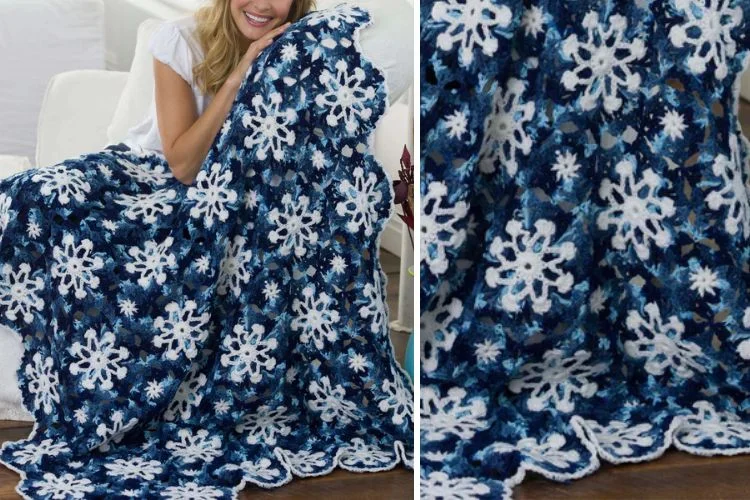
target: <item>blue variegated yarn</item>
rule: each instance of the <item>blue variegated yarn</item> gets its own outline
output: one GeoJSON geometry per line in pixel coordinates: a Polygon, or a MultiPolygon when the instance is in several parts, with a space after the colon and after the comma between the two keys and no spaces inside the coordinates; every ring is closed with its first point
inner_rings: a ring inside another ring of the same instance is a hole
{"type": "Polygon", "coordinates": [[[657,458],[670,446],[701,455],[750,453],[750,265],[749,143],[742,135],[737,115],[739,76],[750,54],[750,2],[735,0],[524,0],[421,1],[422,245],[421,263],[422,363],[421,475],[423,498],[495,498],[508,496],[529,470],[562,482],[592,473],[603,459],[615,464],[657,458]]]}
{"type": "Polygon", "coordinates": [[[265,487],[281,486],[296,476],[322,475],[337,467],[358,471],[377,471],[411,463],[412,395],[411,382],[393,358],[385,299],[386,276],[379,262],[379,239],[393,208],[391,181],[372,153],[373,129],[388,105],[384,76],[359,52],[359,30],[371,22],[367,11],[344,5],[308,15],[288,28],[254,63],[195,181],[188,186],[176,181],[162,156],[136,153],[122,143],[48,167],[31,169],[0,181],[1,254],[0,309],[3,323],[21,334],[26,349],[19,375],[24,402],[37,421],[30,438],[3,445],[1,462],[23,475],[17,491],[26,498],[145,498],[204,499],[235,498],[246,482],[265,487]]]}

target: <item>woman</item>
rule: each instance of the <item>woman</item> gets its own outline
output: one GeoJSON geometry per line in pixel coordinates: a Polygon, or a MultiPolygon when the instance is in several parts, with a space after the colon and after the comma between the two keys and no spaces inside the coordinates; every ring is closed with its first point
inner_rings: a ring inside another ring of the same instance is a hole
{"type": "Polygon", "coordinates": [[[206,65],[196,67],[196,80],[213,99],[200,114],[190,103],[189,73],[173,59],[155,62],[155,98],[164,155],[137,139],[49,167],[30,170],[0,181],[3,230],[0,236],[0,318],[23,338],[25,350],[19,381],[25,405],[37,422],[29,439],[4,444],[0,461],[23,476],[17,491],[25,496],[95,498],[113,494],[141,498],[235,498],[247,481],[265,487],[281,486],[293,477],[325,474],[337,467],[372,472],[410,463],[412,414],[410,382],[395,360],[388,335],[388,311],[384,301],[385,275],[379,265],[379,236],[393,209],[391,181],[367,148],[375,126],[388,104],[384,75],[359,53],[358,31],[370,21],[366,11],[344,5],[311,14],[283,29],[283,22],[297,15],[290,2],[218,2],[196,15],[198,38],[205,49],[206,65]],[[245,40],[243,48],[216,40],[245,40]]]}
{"type": "Polygon", "coordinates": [[[297,20],[314,7],[314,0],[292,0],[256,1],[233,0],[229,1],[214,1],[186,18],[165,22],[151,40],[150,48],[154,56],[155,104],[146,120],[130,131],[125,144],[163,153],[174,176],[183,183],[190,184],[195,178],[202,162],[228,113],[250,66],[264,48],[292,22],[297,20]]]}

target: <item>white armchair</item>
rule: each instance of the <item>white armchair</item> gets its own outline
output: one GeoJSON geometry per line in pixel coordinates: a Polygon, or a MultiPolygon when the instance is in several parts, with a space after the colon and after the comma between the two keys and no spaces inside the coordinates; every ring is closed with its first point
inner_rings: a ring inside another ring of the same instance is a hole
{"type": "Polygon", "coordinates": [[[4,178],[28,168],[40,166],[50,166],[83,153],[95,151],[104,148],[108,143],[106,133],[129,73],[103,70],[75,70],[56,74],[49,81],[40,110],[37,131],[36,155],[33,160],[23,156],[0,155],[0,177],[4,178]]]}

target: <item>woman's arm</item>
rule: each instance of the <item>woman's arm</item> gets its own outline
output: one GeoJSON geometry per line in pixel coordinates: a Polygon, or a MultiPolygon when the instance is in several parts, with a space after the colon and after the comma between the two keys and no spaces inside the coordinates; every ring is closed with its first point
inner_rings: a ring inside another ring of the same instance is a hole
{"type": "Polygon", "coordinates": [[[185,185],[190,185],[195,179],[215,137],[218,133],[230,110],[249,67],[261,51],[272,43],[274,37],[280,34],[289,26],[288,22],[268,32],[250,44],[240,62],[218,91],[202,114],[198,116],[195,99],[190,85],[169,66],[154,58],[155,95],[157,118],[162,145],[167,162],[174,176],[185,185]]]}
{"type": "Polygon", "coordinates": [[[202,114],[198,116],[195,99],[190,85],[171,68],[155,58],[154,61],[155,95],[159,130],[165,157],[174,177],[187,186],[194,181],[215,137],[218,133],[230,110],[240,86],[236,79],[227,79],[202,114]]]}

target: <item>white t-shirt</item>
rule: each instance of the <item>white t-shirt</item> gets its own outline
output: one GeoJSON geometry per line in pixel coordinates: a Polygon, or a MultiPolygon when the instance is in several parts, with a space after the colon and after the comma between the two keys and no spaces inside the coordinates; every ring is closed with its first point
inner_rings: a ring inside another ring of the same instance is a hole
{"type": "MultiPolygon", "coordinates": [[[[203,59],[203,50],[194,34],[195,26],[195,20],[191,14],[177,19],[166,21],[155,31],[150,40],[148,48],[151,54],[160,61],[168,65],[186,81],[191,85],[195,99],[198,115],[202,114],[206,107],[211,102],[212,96],[204,96],[193,80],[192,73],[192,67],[203,59]]],[[[163,148],[158,126],[155,98],[152,94],[148,116],[140,123],[129,129],[126,137],[123,142],[132,149],[144,152],[153,152],[163,156],[163,148]]]]}

